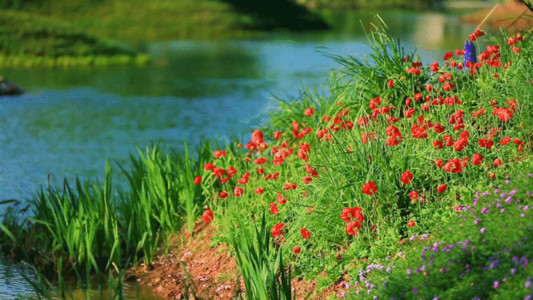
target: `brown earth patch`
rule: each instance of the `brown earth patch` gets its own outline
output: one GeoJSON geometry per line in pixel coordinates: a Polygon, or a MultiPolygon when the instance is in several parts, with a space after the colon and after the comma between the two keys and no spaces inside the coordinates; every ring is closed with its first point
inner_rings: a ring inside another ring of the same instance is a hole
{"type": "MultiPolygon", "coordinates": [[[[245,294],[245,288],[235,260],[229,253],[226,245],[210,245],[212,237],[216,234],[216,230],[211,224],[199,223],[194,230],[194,236],[189,242],[184,233],[171,237],[167,255],[160,249],[160,254],[155,257],[151,265],[142,264],[127,271],[126,280],[132,281],[136,280],[142,285],[152,288],[156,295],[166,299],[229,299],[233,299],[245,294]]],[[[325,299],[330,295],[334,296],[349,290],[342,280],[348,280],[341,274],[339,282],[324,290],[317,293],[317,280],[306,280],[295,278],[291,282],[298,299],[325,299]]]]}
{"type": "MultiPolygon", "coordinates": [[[[533,27],[533,13],[522,3],[516,0],[511,0],[506,3],[497,7],[483,25],[483,27],[488,27],[510,29],[514,30],[523,29],[529,27],[533,27]]],[[[461,17],[461,21],[471,24],[477,25],[481,23],[490,12],[493,9],[486,9],[461,17]]]]}
{"type": "Polygon", "coordinates": [[[170,239],[168,254],[163,253],[155,257],[151,265],[142,264],[129,270],[126,278],[130,280],[137,280],[141,284],[152,288],[155,294],[166,299],[183,299],[187,298],[196,299],[231,299],[242,293],[243,288],[240,281],[236,275],[238,271],[235,261],[227,251],[227,246],[223,245],[210,246],[210,242],[215,233],[215,229],[212,225],[201,223],[194,229],[194,237],[190,242],[183,234],[174,236],[170,239]]]}

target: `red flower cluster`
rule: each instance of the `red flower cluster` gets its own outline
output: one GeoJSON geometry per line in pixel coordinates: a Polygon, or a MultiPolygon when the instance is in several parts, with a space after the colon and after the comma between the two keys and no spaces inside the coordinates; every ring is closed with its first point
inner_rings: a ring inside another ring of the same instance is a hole
{"type": "Polygon", "coordinates": [[[279,236],[279,235],[283,234],[283,230],[284,224],[282,223],[276,223],[271,230],[271,233],[273,237],[279,236]]]}
{"type": "Polygon", "coordinates": [[[375,182],[371,181],[369,182],[364,184],[362,188],[362,192],[365,194],[369,195],[373,195],[376,191],[377,193],[377,188],[375,184],[375,182]]]}
{"type": "Polygon", "coordinates": [[[364,221],[364,217],[362,213],[362,209],[359,207],[355,207],[351,208],[347,207],[342,210],[342,211],[340,215],[342,220],[348,223],[346,225],[346,230],[347,234],[353,236],[357,234],[361,228],[363,221],[364,221]]]}
{"type": "Polygon", "coordinates": [[[206,223],[210,223],[214,219],[214,215],[212,210],[210,209],[208,209],[204,211],[201,218],[206,223]]]}

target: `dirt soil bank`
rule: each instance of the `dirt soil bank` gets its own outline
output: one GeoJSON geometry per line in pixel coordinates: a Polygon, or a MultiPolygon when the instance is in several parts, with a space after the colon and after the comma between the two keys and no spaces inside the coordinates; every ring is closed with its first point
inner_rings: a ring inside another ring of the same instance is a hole
{"type": "MultiPolygon", "coordinates": [[[[163,253],[155,257],[151,265],[142,264],[129,270],[126,276],[126,280],[132,281],[136,280],[142,285],[152,288],[155,294],[166,299],[185,299],[187,295],[191,299],[233,299],[243,295],[245,291],[244,284],[240,276],[238,268],[234,259],[229,253],[226,245],[211,246],[211,239],[216,233],[215,229],[209,224],[202,223],[196,226],[192,240],[188,243],[185,234],[173,236],[169,244],[168,256],[163,253]]],[[[344,291],[343,284],[338,284],[342,281],[341,277],[338,283],[319,293],[316,292],[316,279],[309,282],[293,278],[292,285],[298,299],[305,299],[309,293],[309,299],[324,299],[331,295],[335,295],[344,291]]]]}

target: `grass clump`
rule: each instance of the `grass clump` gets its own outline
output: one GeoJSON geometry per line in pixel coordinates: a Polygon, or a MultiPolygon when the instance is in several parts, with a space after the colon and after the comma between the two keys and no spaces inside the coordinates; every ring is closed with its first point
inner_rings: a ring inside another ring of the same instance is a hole
{"type": "Polygon", "coordinates": [[[235,248],[235,256],[246,287],[246,299],[282,299],[286,300],[296,298],[291,289],[291,279],[290,268],[286,273],[281,249],[276,250],[271,243],[266,221],[266,214],[263,213],[259,229],[255,224],[255,230],[249,230],[248,225],[244,224],[242,218],[236,215],[233,219],[238,227],[230,229],[232,232],[230,243],[235,248]]]}

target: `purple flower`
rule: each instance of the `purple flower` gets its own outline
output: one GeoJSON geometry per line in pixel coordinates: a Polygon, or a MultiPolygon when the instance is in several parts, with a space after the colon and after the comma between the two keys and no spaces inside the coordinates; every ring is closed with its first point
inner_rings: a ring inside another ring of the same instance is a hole
{"type": "Polygon", "coordinates": [[[511,268],[510,271],[511,275],[515,275],[517,270],[516,268],[511,268]]]}
{"type": "Polygon", "coordinates": [[[412,274],[412,270],[411,269],[407,269],[406,271],[407,275],[411,275],[412,274]]]}
{"type": "Polygon", "coordinates": [[[465,43],[463,51],[464,50],[465,51],[464,58],[464,66],[466,67],[468,62],[475,63],[477,62],[477,58],[476,47],[474,43],[468,39],[465,43]]]}
{"type": "Polygon", "coordinates": [[[494,281],[493,284],[493,286],[496,290],[499,286],[499,282],[498,281],[494,281]]]}
{"type": "Polygon", "coordinates": [[[486,228],[484,227],[480,229],[480,233],[483,234],[486,232],[486,228]]]}

